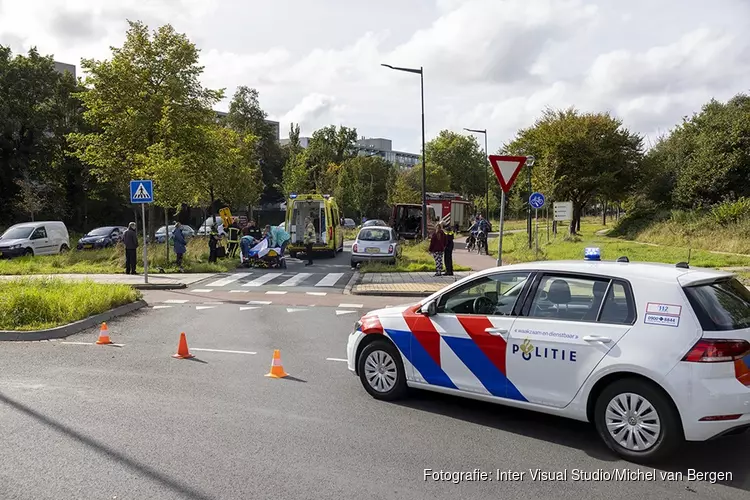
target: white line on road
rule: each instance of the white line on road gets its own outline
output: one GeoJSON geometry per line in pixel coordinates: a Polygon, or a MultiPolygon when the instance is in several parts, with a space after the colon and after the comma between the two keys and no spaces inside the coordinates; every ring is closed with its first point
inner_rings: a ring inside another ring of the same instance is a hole
{"type": "Polygon", "coordinates": [[[215,281],[205,286],[212,287],[220,287],[225,286],[234,282],[238,280],[244,276],[248,276],[253,273],[234,273],[229,276],[215,281]]]}
{"type": "Polygon", "coordinates": [[[307,295],[320,296],[325,296],[328,294],[325,292],[306,292],[307,295]]]}
{"type": "Polygon", "coordinates": [[[271,295],[283,295],[289,293],[286,291],[268,291],[264,294],[271,295]]]}
{"type": "Polygon", "coordinates": [[[160,305],[158,306],[153,306],[152,309],[163,309],[172,307],[173,306],[165,305],[160,305]]]}
{"type": "Polygon", "coordinates": [[[349,361],[347,359],[337,358],[326,358],[326,360],[330,361],[347,362],[349,361]]]}
{"type": "Polygon", "coordinates": [[[191,291],[195,293],[209,293],[213,291],[212,289],[195,289],[191,291]]]}
{"type": "Polygon", "coordinates": [[[256,352],[247,351],[229,350],[212,349],[204,348],[192,348],[190,349],[194,351],[209,352],[228,353],[245,354],[254,355],[258,353],[256,352]]]}
{"type": "Polygon", "coordinates": [[[209,301],[202,304],[207,305],[222,305],[225,303],[218,301],[209,301]]]}
{"type": "Polygon", "coordinates": [[[273,303],[270,301],[250,301],[246,303],[248,304],[246,305],[269,305],[273,303]]]}
{"type": "Polygon", "coordinates": [[[188,302],[188,300],[183,300],[171,299],[173,300],[168,300],[164,301],[164,303],[169,304],[183,304],[188,302]]]}
{"type": "Polygon", "coordinates": [[[343,303],[338,305],[339,308],[362,308],[364,307],[363,304],[353,304],[343,303]]]}
{"type": "Polygon", "coordinates": [[[264,274],[253,280],[243,284],[242,286],[247,287],[256,287],[261,286],[265,284],[282,275],[281,273],[268,273],[264,274]]]}
{"type": "Polygon", "coordinates": [[[344,275],[344,273],[329,273],[314,286],[319,287],[331,287],[335,285],[337,281],[341,279],[344,275]]]}
{"type": "Polygon", "coordinates": [[[355,310],[336,310],[336,314],[337,316],[342,315],[353,313],[357,313],[356,312],[355,310]]]}
{"type": "Polygon", "coordinates": [[[229,293],[247,293],[250,291],[248,290],[230,290],[229,293]]]}
{"type": "Polygon", "coordinates": [[[196,310],[200,310],[211,309],[215,308],[215,306],[196,306],[196,310]]]}
{"type": "Polygon", "coordinates": [[[242,306],[238,309],[241,311],[250,310],[254,310],[259,308],[259,306],[242,306]]]}
{"type": "Polygon", "coordinates": [[[289,313],[296,312],[305,311],[308,309],[306,308],[288,308],[285,310],[289,313]]]}
{"type": "Polygon", "coordinates": [[[286,287],[295,286],[305,280],[313,274],[307,273],[297,273],[279,285],[279,286],[286,287]]]}

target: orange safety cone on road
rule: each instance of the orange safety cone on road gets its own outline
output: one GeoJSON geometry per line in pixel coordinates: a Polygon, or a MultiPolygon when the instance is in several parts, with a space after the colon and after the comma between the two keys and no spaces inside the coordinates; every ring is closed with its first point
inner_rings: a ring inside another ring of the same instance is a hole
{"type": "Polygon", "coordinates": [[[95,343],[101,345],[112,344],[111,340],[108,333],[108,328],[106,323],[102,323],[98,339],[95,343]]]}
{"type": "Polygon", "coordinates": [[[174,358],[181,359],[187,359],[195,357],[189,352],[185,333],[183,331],[180,336],[177,353],[171,356],[174,358]]]}
{"type": "Polygon", "coordinates": [[[265,375],[266,377],[277,378],[284,378],[289,376],[284,370],[281,360],[280,354],[280,350],[276,349],[274,351],[272,363],[271,368],[269,373],[265,375]]]}

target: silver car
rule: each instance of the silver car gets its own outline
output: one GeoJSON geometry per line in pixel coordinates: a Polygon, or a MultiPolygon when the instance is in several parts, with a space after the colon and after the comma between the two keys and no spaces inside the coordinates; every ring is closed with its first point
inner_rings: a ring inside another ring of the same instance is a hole
{"type": "Polygon", "coordinates": [[[351,260],[351,266],[356,267],[358,263],[369,262],[386,262],[395,265],[396,259],[400,252],[398,239],[393,229],[385,226],[361,228],[352,247],[351,260]]]}

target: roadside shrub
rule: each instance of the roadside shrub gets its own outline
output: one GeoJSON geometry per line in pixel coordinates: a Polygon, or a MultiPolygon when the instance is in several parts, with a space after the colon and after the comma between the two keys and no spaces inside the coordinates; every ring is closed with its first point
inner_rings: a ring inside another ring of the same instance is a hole
{"type": "Polygon", "coordinates": [[[726,201],[715,206],[711,209],[710,214],[714,222],[723,226],[726,226],[739,223],[744,220],[750,218],[750,199],[748,198],[742,197],[735,201],[726,201]]]}

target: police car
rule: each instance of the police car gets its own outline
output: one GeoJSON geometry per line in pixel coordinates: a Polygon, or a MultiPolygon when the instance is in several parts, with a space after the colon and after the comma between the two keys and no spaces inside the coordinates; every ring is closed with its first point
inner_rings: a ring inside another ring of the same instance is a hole
{"type": "Polygon", "coordinates": [[[588,249],[582,261],[555,261],[505,266],[476,273],[453,284],[414,305],[373,311],[360,318],[348,340],[348,368],[359,376],[366,391],[377,399],[390,400],[405,396],[407,386],[504,404],[593,423],[607,447],[628,460],[645,463],[660,460],[675,452],[683,441],[702,441],[719,436],[740,433],[750,427],[750,292],[730,273],[704,269],[691,269],[685,262],[674,265],[629,262],[623,256],[615,262],[600,261],[598,249],[588,249]]]}

